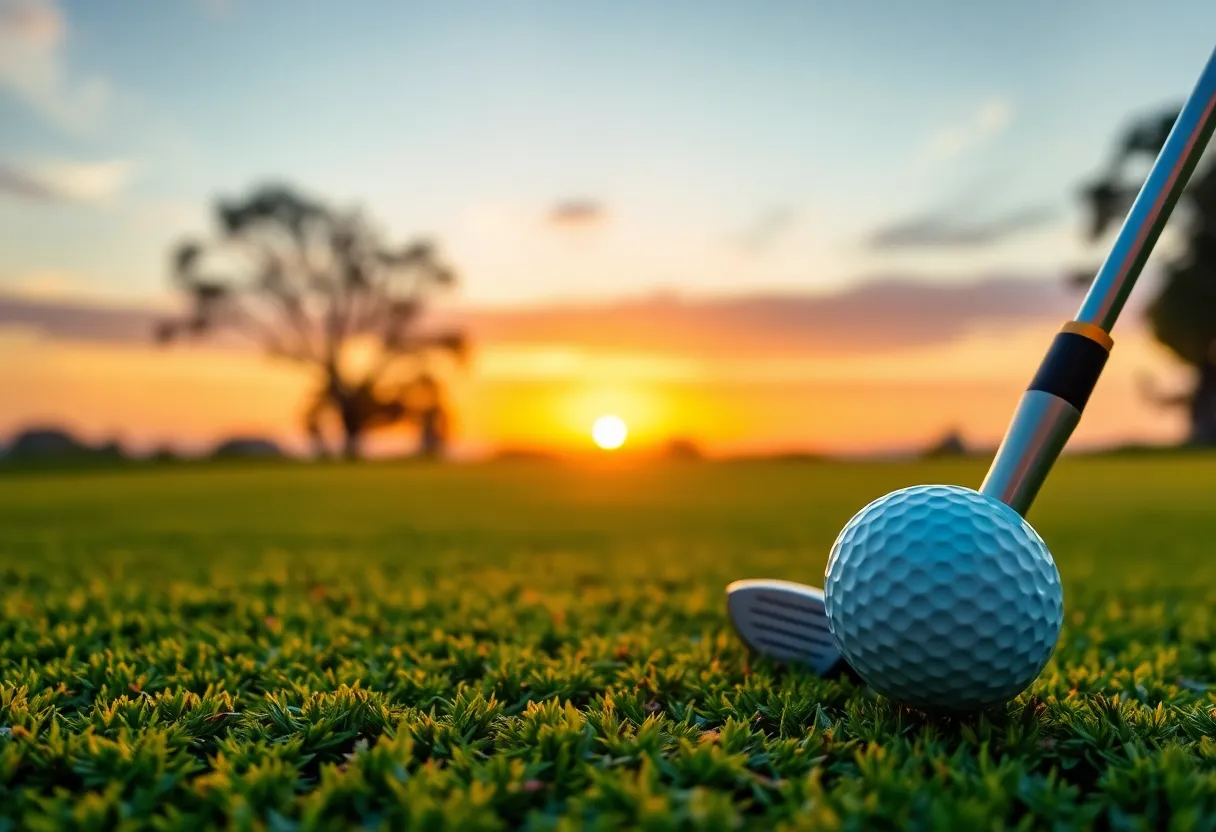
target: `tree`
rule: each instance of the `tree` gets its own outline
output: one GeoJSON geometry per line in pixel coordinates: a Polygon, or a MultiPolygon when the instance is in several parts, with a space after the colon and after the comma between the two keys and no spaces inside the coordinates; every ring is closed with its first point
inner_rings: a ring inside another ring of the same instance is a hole
{"type": "MultiPolygon", "coordinates": [[[[1186,408],[1190,426],[1188,444],[1216,447],[1216,169],[1209,158],[1196,170],[1176,208],[1172,228],[1180,232],[1181,253],[1164,265],[1162,285],[1146,311],[1153,337],[1193,370],[1195,379],[1190,389],[1162,394],[1149,379],[1145,384],[1145,395],[1161,406],[1186,408]]],[[[1091,218],[1087,236],[1094,241],[1123,220],[1143,183],[1128,179],[1128,168],[1134,163],[1151,162],[1157,156],[1177,118],[1180,107],[1137,118],[1117,141],[1114,155],[1105,173],[1083,189],[1082,196],[1091,218]]],[[[1074,278],[1076,284],[1089,285],[1091,273],[1074,278]]]]}
{"type": "Polygon", "coordinates": [[[441,262],[432,243],[422,239],[391,247],[359,211],[340,211],[312,201],[286,187],[271,185],[257,188],[241,200],[216,202],[217,235],[213,241],[186,240],[172,250],[171,279],[190,298],[190,314],[160,323],[155,336],[160,343],[230,331],[251,338],[273,356],[310,368],[319,377],[303,420],[318,453],[330,454],[326,432],[339,433],[344,457],[358,458],[367,434],[393,425],[412,424],[419,430],[421,454],[435,457],[444,451],[448,437],[448,411],[435,369],[444,358],[462,361],[468,349],[463,331],[421,332],[421,315],[432,296],[455,285],[455,273],[441,262]]]}

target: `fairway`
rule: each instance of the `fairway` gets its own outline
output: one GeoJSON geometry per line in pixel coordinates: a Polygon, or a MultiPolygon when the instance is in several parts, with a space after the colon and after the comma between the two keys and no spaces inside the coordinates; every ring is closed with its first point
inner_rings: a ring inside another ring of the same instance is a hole
{"type": "Polygon", "coordinates": [[[616,829],[1216,829],[1216,562],[1216,455],[1062,459],[1029,516],[1055,556],[1065,587],[1065,624],[1055,656],[1033,687],[1001,712],[963,720],[932,719],[894,706],[860,686],[749,658],[729,629],[722,590],[737,577],[778,577],[821,585],[829,547],[842,524],[868,501],[901,486],[932,481],[978,486],[988,460],[881,464],[766,462],[564,465],[542,463],[207,466],[70,474],[15,474],[0,478],[0,829],[203,828],[616,829]]]}

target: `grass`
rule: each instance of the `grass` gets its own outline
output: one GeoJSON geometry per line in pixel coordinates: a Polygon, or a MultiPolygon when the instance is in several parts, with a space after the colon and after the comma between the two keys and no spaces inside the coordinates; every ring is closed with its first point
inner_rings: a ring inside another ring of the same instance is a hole
{"type": "Polygon", "coordinates": [[[749,658],[728,630],[722,588],[735,577],[770,576],[819,583],[834,533],[869,498],[916,482],[978,483],[983,464],[949,461],[901,465],[735,463],[590,470],[548,465],[189,468],[108,473],[15,475],[0,480],[0,828],[465,829],[1216,829],[1216,501],[1216,457],[1065,459],[1030,516],[1054,552],[1066,586],[1066,622],[1056,655],[1033,687],[1003,710],[964,719],[932,719],[900,708],[860,686],[749,658]]]}

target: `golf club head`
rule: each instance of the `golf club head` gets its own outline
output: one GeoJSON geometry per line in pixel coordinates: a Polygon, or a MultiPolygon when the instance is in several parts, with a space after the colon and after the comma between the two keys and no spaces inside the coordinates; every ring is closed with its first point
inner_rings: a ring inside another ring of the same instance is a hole
{"type": "Polygon", "coordinates": [[[727,586],[727,604],[729,617],[739,637],[751,651],[785,662],[807,665],[822,677],[843,672],[855,678],[854,674],[838,651],[830,631],[821,589],[793,582],[773,579],[747,579],[733,582],[727,586]]]}

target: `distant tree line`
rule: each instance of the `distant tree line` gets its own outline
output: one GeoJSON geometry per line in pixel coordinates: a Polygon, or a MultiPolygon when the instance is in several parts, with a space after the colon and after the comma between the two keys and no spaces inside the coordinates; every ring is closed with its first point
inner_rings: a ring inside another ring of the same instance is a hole
{"type": "Polygon", "coordinates": [[[288,456],[272,439],[250,436],[236,436],[221,440],[208,449],[191,454],[183,453],[168,447],[159,447],[146,452],[136,452],[115,439],[93,443],[81,438],[67,428],[51,425],[35,425],[19,431],[13,435],[6,445],[0,444],[0,464],[19,467],[55,465],[111,466],[132,462],[166,463],[193,460],[251,459],[284,459],[288,456]]]}

